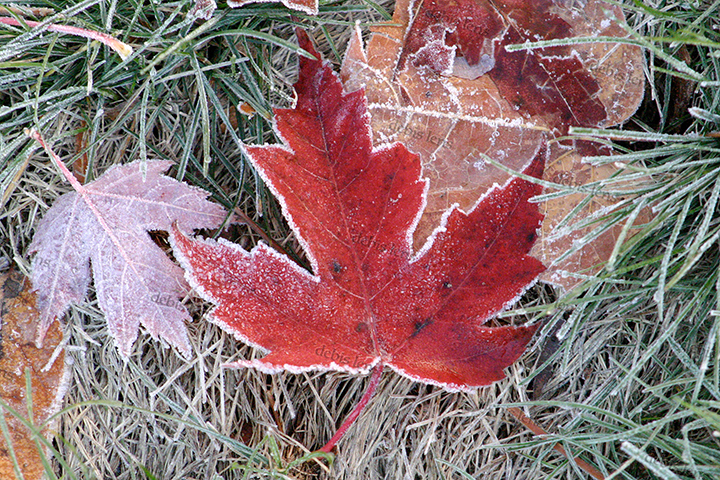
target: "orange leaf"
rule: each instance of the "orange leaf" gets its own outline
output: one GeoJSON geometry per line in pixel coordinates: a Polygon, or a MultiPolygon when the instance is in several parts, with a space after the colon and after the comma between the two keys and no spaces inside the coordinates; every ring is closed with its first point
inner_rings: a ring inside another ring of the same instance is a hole
{"type": "MultiPolygon", "coordinates": [[[[65,350],[60,346],[63,336],[58,324],[50,327],[43,348],[36,348],[34,341],[39,315],[35,302],[36,294],[28,292],[26,280],[19,274],[11,273],[0,276],[0,299],[2,314],[0,358],[0,401],[17,412],[26,420],[29,415],[27,407],[26,370],[29,371],[31,383],[32,423],[47,436],[51,431],[44,424],[52,415],[59,411],[69,382],[70,372],[65,362],[65,350]]],[[[44,468],[32,433],[18,417],[3,409],[4,416],[8,426],[11,446],[23,477],[27,480],[44,478],[44,468]]],[[[0,434],[0,479],[16,478],[7,438],[0,434]]]]}

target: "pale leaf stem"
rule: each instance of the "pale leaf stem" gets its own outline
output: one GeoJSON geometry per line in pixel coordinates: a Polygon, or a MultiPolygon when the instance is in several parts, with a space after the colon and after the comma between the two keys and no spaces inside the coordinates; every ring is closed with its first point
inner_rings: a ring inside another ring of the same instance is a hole
{"type": "Polygon", "coordinates": [[[80,183],[64,164],[59,157],[46,143],[41,133],[34,129],[26,129],[25,134],[40,144],[42,147],[50,157],[52,161],[75,190],[79,192],[84,191],[84,187],[80,183]]]}
{"type": "Polygon", "coordinates": [[[42,27],[50,31],[72,35],[99,41],[106,45],[118,53],[123,60],[127,58],[132,54],[133,50],[131,46],[109,35],[95,31],[67,25],[53,24],[43,24],[39,22],[29,20],[25,20],[21,23],[19,20],[9,17],[0,17],[0,23],[13,26],[20,27],[26,26],[31,28],[42,27]]]}

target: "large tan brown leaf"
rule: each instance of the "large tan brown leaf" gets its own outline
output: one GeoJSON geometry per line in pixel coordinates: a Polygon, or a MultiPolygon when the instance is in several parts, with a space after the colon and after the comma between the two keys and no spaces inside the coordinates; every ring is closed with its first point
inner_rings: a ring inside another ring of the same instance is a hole
{"type": "MultiPolygon", "coordinates": [[[[644,92],[641,49],[623,43],[591,43],[507,52],[504,46],[526,42],[590,36],[625,37],[625,32],[617,22],[624,17],[620,8],[597,0],[583,2],[583,9],[574,3],[548,0],[492,2],[483,0],[431,1],[400,0],[396,5],[392,26],[374,27],[365,52],[358,29],[350,42],[341,73],[347,90],[366,87],[376,144],[401,141],[422,157],[425,175],[430,179],[429,201],[415,235],[415,246],[421,245],[439,222],[443,212],[454,203],[467,210],[494,184],[503,184],[509,175],[486,160],[491,159],[515,171],[523,170],[535,156],[544,138],[550,137],[552,156],[544,176],[573,188],[585,184],[578,181],[599,181],[615,173],[613,168],[596,168],[581,162],[581,156],[612,153],[598,145],[564,138],[571,126],[608,127],[626,120],[637,108],[644,92]]],[[[577,196],[544,205],[546,215],[543,234],[534,251],[545,264],[551,266],[544,279],[571,289],[579,282],[576,272],[593,273],[596,265],[608,259],[619,231],[609,232],[564,261],[553,265],[558,255],[565,252],[589,230],[581,229],[551,240],[547,235],[572,209],[578,200],[577,196]]],[[[578,221],[617,202],[619,198],[599,197],[574,218],[578,221]]]]}

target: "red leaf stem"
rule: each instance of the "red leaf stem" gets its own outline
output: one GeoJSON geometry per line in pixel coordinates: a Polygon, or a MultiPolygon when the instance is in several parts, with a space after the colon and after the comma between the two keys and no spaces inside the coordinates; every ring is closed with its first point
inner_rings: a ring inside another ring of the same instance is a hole
{"type": "Polygon", "coordinates": [[[335,445],[344,435],[356,420],[362,411],[366,407],[376,390],[379,383],[384,366],[382,363],[378,363],[374,368],[367,388],[362,398],[345,421],[326,445],[319,450],[321,452],[329,453],[335,445]]]}

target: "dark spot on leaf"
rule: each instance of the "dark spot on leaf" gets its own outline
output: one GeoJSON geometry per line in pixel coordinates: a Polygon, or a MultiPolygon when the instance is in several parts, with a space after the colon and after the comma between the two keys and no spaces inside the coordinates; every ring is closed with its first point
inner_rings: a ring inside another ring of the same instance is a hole
{"type": "Polygon", "coordinates": [[[414,325],[414,330],[410,337],[412,338],[416,336],[426,327],[432,324],[432,320],[428,318],[423,321],[416,321],[414,325]]]}
{"type": "Polygon", "coordinates": [[[367,330],[367,324],[363,322],[360,323],[359,322],[355,328],[355,330],[357,333],[361,333],[367,330]]]}
{"type": "Polygon", "coordinates": [[[528,243],[532,243],[536,240],[537,236],[535,232],[532,232],[527,235],[527,241],[528,243]]]}
{"type": "Polygon", "coordinates": [[[337,274],[341,273],[342,269],[342,267],[340,263],[336,260],[334,260],[332,261],[332,265],[331,267],[334,273],[337,274]]]}

